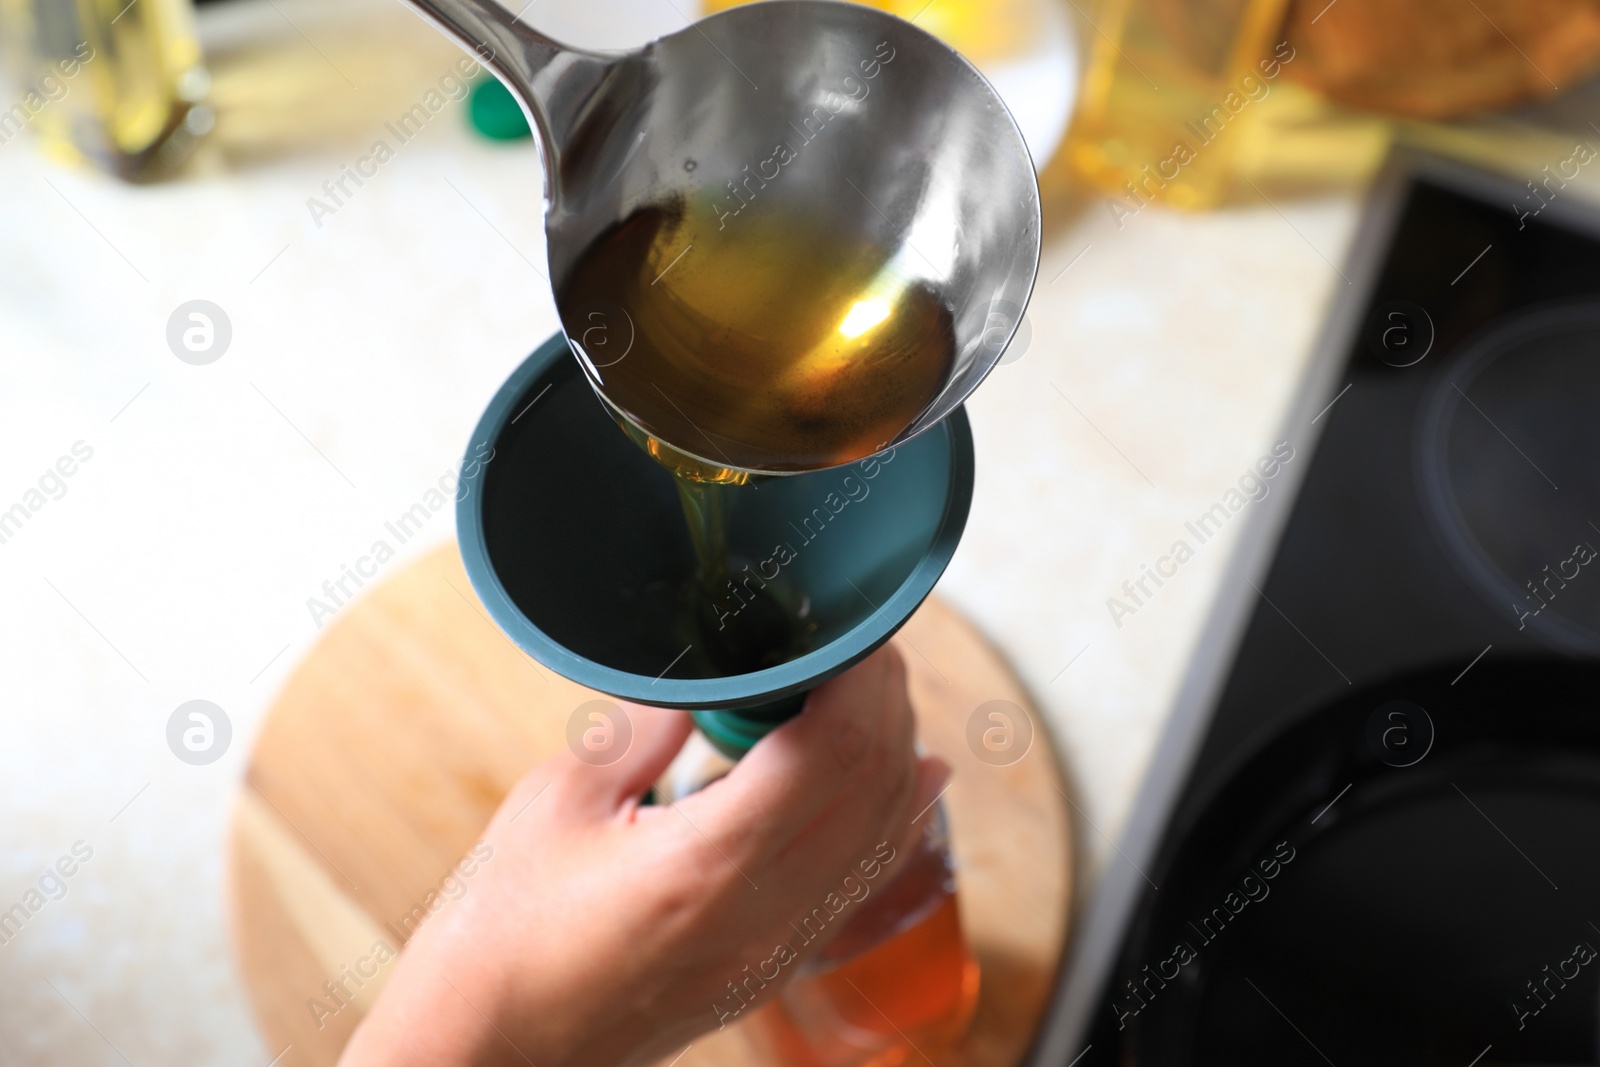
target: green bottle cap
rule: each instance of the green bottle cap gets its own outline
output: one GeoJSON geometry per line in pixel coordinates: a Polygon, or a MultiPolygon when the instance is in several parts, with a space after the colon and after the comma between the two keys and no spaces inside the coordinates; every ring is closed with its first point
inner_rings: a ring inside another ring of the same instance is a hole
{"type": "Polygon", "coordinates": [[[505,86],[496,77],[488,76],[474,87],[467,102],[470,124],[481,134],[495,140],[515,140],[530,136],[531,131],[520,105],[505,86]]]}
{"type": "Polygon", "coordinates": [[[691,716],[699,730],[716,749],[729,759],[738,760],[764,736],[798,714],[803,709],[806,693],[801,693],[772,703],[732,710],[707,710],[691,712],[691,716]]]}

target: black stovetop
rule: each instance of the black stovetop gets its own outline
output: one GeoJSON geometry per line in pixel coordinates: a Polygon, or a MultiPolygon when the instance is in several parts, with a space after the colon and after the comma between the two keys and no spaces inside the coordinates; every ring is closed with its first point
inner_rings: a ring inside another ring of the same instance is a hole
{"type": "Polygon", "coordinates": [[[1600,963],[1578,960],[1600,944],[1600,549],[1600,217],[1555,181],[1540,189],[1413,159],[1389,178],[1392,226],[1351,282],[1365,292],[1337,372],[1296,450],[1307,468],[1251,605],[1202,737],[1137,883],[1140,896],[1073,1054],[1091,1063],[1457,1064],[1598,1063],[1600,963]]]}

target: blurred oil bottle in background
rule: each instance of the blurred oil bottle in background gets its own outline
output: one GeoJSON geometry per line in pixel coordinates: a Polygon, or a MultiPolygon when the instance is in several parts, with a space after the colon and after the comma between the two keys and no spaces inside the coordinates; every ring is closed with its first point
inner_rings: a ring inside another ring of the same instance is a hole
{"type": "Polygon", "coordinates": [[[1280,36],[1287,0],[1103,0],[1094,15],[1095,35],[1078,108],[1063,151],[1076,175],[1114,195],[1132,197],[1131,206],[1151,199],[1189,210],[1217,206],[1231,190],[1237,156],[1264,109],[1260,107],[1295,52],[1280,36]]]}
{"type": "MultiPolygon", "coordinates": [[[[1044,20],[1044,5],[1058,0],[934,0],[856,0],[864,6],[874,7],[907,20],[914,20],[917,26],[938,37],[978,64],[1027,52],[1038,35],[1044,20]]],[[[712,14],[752,0],[702,0],[703,14],[712,14]]]]}
{"type": "Polygon", "coordinates": [[[67,163],[86,158],[127,179],[147,178],[182,162],[212,125],[212,113],[203,103],[209,82],[194,29],[191,0],[0,0],[0,15],[8,50],[7,58],[20,97],[10,112],[0,112],[0,131],[12,137],[22,125],[32,129],[50,157],[67,163]]]}

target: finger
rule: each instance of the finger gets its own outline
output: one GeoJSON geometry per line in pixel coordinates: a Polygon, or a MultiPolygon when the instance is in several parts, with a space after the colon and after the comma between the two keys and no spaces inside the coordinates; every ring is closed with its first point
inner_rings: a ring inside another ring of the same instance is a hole
{"type": "Polygon", "coordinates": [[[868,819],[845,803],[831,807],[801,835],[785,853],[775,857],[766,877],[774,881],[811,881],[828,888],[874,854],[881,858],[883,845],[891,846],[897,856],[916,849],[924,833],[936,817],[935,806],[950,778],[950,766],[937,756],[915,759],[902,788],[896,791],[889,806],[877,820],[868,819]]]}
{"type": "Polygon", "coordinates": [[[492,837],[504,826],[521,819],[548,791],[551,785],[562,773],[562,761],[557,756],[543,761],[526,771],[515,783],[502,801],[485,832],[486,837],[492,837]]]}
{"type": "MultiPolygon", "coordinates": [[[[826,818],[814,827],[764,875],[769,882],[794,889],[785,904],[807,915],[816,915],[816,907],[832,897],[851,897],[864,881],[882,891],[903,877],[934,877],[945,857],[928,849],[927,831],[936,814],[936,802],[948,779],[950,768],[935,756],[918,760],[914,776],[897,809],[884,825],[866,829],[858,841],[846,847],[839,846],[847,834],[826,818]]],[[[843,923],[826,924],[825,915],[820,937],[808,945],[807,952],[822,948],[847,926],[843,923]]],[[[779,921],[793,920],[793,914],[783,915],[779,905],[779,921]]]]}
{"type": "Polygon", "coordinates": [[[904,664],[897,652],[887,646],[847,672],[817,688],[809,697],[803,713],[760,741],[725,778],[685,801],[710,835],[754,861],[784,850],[825,812],[836,805],[851,809],[866,826],[883,823],[898,795],[909,786],[914,718],[906,689],[904,664]]]}
{"type": "Polygon", "coordinates": [[[568,795],[577,803],[595,806],[610,813],[629,800],[637,800],[661,775],[682,747],[692,728],[692,722],[686,712],[624,703],[609,742],[623,751],[575,752],[565,758],[564,776],[568,795]]]}

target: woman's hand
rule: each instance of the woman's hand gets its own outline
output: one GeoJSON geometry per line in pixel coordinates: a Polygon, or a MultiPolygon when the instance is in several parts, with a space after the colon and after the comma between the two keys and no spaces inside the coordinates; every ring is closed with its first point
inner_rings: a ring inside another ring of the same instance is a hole
{"type": "MultiPolygon", "coordinates": [[[[780,945],[798,941],[792,926],[888,847],[903,855],[915,846],[913,819],[937,796],[949,769],[938,759],[916,759],[913,750],[914,721],[899,653],[887,647],[811,694],[805,712],[761,740],[727,776],[670,807],[640,806],[640,797],[671,761],[692,729],[687,714],[629,705],[633,745],[620,761],[597,768],[566,753],[533,769],[512,789],[484,833],[495,857],[465,896],[424,924],[403,952],[391,980],[346,1050],[341,1065],[535,1065],[539,1067],[634,1067],[671,1055],[727,1016],[732,984],[758,989],[762,1004],[793,976],[800,959],[789,960],[766,985],[744,982],[780,945]]],[[[809,956],[844,923],[834,923],[802,950],[809,956]]]]}

